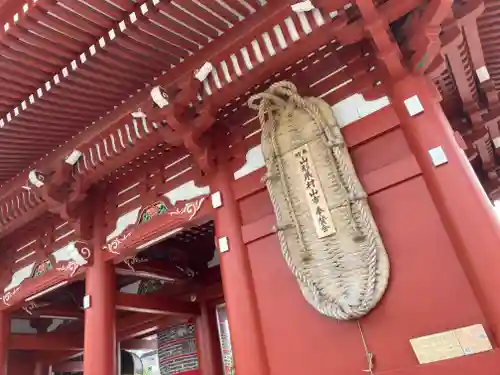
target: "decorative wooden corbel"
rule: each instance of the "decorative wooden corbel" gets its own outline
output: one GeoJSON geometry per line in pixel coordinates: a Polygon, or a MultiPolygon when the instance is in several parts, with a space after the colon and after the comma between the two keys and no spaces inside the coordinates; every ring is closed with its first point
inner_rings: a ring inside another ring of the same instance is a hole
{"type": "Polygon", "coordinates": [[[88,208],[84,207],[83,203],[87,197],[87,192],[90,186],[86,182],[84,177],[75,173],[74,166],[81,154],[80,152],[75,150],[64,160],[58,163],[48,172],[43,172],[35,170],[30,172],[29,177],[29,187],[35,190],[37,195],[41,196],[48,205],[50,212],[58,215],[64,220],[75,226],[76,229],[83,233],[84,227],[88,224],[82,225],[82,217],[88,215],[88,208]]]}
{"type": "Polygon", "coordinates": [[[406,40],[402,49],[408,52],[412,56],[406,56],[409,58],[411,69],[415,71],[425,72],[440,52],[441,42],[440,38],[441,24],[446,17],[452,12],[451,8],[452,0],[432,0],[424,6],[413,12],[417,14],[412,18],[405,31],[406,36],[406,40]]]}
{"type": "Polygon", "coordinates": [[[358,9],[361,15],[363,28],[364,32],[371,36],[376,51],[376,55],[391,77],[399,77],[403,76],[405,72],[405,68],[402,62],[402,55],[397,42],[390,31],[390,27],[386,18],[375,5],[372,1],[357,1],[358,9]]]}
{"type": "Polygon", "coordinates": [[[197,96],[201,89],[204,81],[213,69],[211,63],[205,63],[201,68],[194,72],[192,79],[179,86],[168,91],[162,87],[156,87],[151,90],[151,99],[141,111],[150,120],[163,124],[158,130],[165,142],[173,146],[184,145],[194,158],[197,164],[204,174],[213,170],[214,165],[209,152],[209,141],[202,135],[216,122],[217,109],[210,106],[198,107],[191,105],[197,101],[197,96]]]}

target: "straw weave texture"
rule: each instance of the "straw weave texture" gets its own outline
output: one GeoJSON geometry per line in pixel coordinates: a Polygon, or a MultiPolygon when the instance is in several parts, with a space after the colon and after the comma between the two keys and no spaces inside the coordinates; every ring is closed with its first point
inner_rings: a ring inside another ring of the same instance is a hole
{"type": "Polygon", "coordinates": [[[302,292],[307,301],[322,314],[341,320],[355,319],[365,315],[376,306],[386,290],[390,269],[388,257],[366,199],[366,194],[361,186],[339,128],[329,105],[319,98],[301,98],[294,85],[289,82],[278,82],[266,91],[250,98],[249,105],[258,111],[262,129],[262,148],[267,168],[266,184],[272,200],[278,223],[277,230],[283,256],[299,283],[302,292]],[[307,196],[311,191],[304,187],[304,172],[297,164],[298,149],[307,154],[310,167],[316,169],[316,186],[321,188],[336,232],[323,237],[318,235],[318,230],[314,223],[315,217],[307,196]]]}

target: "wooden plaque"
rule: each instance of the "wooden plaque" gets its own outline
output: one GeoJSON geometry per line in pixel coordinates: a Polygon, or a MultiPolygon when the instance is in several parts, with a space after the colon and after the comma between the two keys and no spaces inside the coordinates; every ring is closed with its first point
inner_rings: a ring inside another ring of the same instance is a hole
{"type": "Polygon", "coordinates": [[[492,346],[482,325],[478,324],[471,326],[411,339],[410,342],[420,364],[430,363],[453,358],[479,353],[492,350],[492,346]]]}

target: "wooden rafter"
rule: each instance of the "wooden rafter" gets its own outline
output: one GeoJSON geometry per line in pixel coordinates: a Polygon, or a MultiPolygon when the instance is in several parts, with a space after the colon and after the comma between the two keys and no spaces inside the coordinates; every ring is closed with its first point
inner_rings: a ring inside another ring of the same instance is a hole
{"type": "MultiPolygon", "coordinates": [[[[239,34],[236,39],[232,36],[224,35],[194,56],[185,60],[182,64],[172,69],[157,80],[156,83],[169,87],[181,85],[188,80],[192,79],[193,71],[205,61],[220,61],[220,56],[229,56],[246,45],[250,46],[256,35],[268,31],[272,31],[273,27],[288,16],[293,16],[290,6],[291,1],[275,3],[268,5],[264,16],[254,13],[239,25],[239,34]]],[[[51,160],[56,160],[67,152],[69,146],[74,147],[77,141],[79,147],[83,144],[94,146],[95,138],[100,139],[107,133],[109,134],[116,130],[121,125],[123,120],[129,121],[129,113],[137,109],[147,98],[147,92],[141,92],[130,101],[118,108],[90,129],[56,152],[52,154],[44,161],[45,165],[51,160]]],[[[274,57],[276,64],[272,70],[280,70],[279,66],[285,62],[285,57],[290,58],[295,50],[299,57],[301,52],[305,55],[330,39],[327,34],[321,40],[322,33],[318,32],[319,39],[309,35],[297,43],[306,47],[290,48],[274,57]],[[307,37],[310,43],[304,42],[307,37]]],[[[35,207],[28,210],[23,209],[22,219],[5,223],[0,235],[6,234],[24,223],[31,220],[47,210],[46,203],[32,205],[35,207]]],[[[252,87],[267,70],[259,67],[260,73],[255,73],[255,82],[248,78],[243,78],[245,83],[236,83],[234,94],[245,87],[252,87]]],[[[5,199],[0,201],[6,203],[11,199],[19,194],[25,196],[27,192],[19,191],[13,183],[3,189],[3,192],[13,193],[13,195],[8,194],[5,199]]],[[[143,141],[143,145],[138,147],[139,139],[135,140],[134,152],[146,149],[160,142],[158,138],[150,138],[143,141]]],[[[109,167],[104,163],[99,163],[94,167],[101,172],[90,174],[85,170],[85,174],[89,174],[87,178],[98,179],[99,174],[107,173],[109,167]]],[[[342,26],[342,20],[333,20],[333,26],[324,26],[332,33],[329,37],[331,38],[335,30],[335,25],[342,26]]],[[[94,150],[87,156],[88,160],[84,163],[89,167],[90,159],[96,159],[99,151],[94,150]]],[[[331,4],[327,3],[326,14],[337,7],[342,7],[345,3],[331,4]]],[[[225,90],[220,92],[224,99],[229,97],[231,91],[225,90]]],[[[22,174],[16,181],[25,183],[26,174],[22,174]]],[[[10,211],[7,204],[5,210],[10,211]]],[[[326,18],[324,22],[330,22],[326,18]]],[[[273,64],[271,62],[262,65],[273,64]]],[[[212,100],[216,97],[214,93],[212,100]]],[[[127,161],[122,159],[122,163],[127,161]]],[[[107,146],[103,145],[101,149],[107,146]]],[[[233,85],[229,84],[229,88],[233,85]]]]}

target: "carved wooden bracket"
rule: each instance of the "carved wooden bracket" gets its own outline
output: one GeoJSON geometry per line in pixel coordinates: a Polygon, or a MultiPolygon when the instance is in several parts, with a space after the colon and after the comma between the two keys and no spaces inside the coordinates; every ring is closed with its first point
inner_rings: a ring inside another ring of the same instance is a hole
{"type": "Polygon", "coordinates": [[[433,62],[440,52],[441,42],[440,36],[441,28],[441,24],[445,18],[451,14],[451,10],[452,0],[431,0],[425,5],[414,11],[411,19],[405,27],[406,40],[403,46],[403,50],[410,62],[410,66],[413,71],[425,72],[433,62]]]}
{"type": "Polygon", "coordinates": [[[382,63],[388,74],[393,77],[398,77],[403,75],[405,71],[402,61],[401,52],[389,29],[389,24],[384,16],[380,12],[372,1],[358,1],[357,3],[359,11],[363,20],[363,28],[372,38],[377,53],[377,57],[382,63]]]}
{"type": "Polygon", "coordinates": [[[90,186],[85,182],[85,178],[74,171],[74,166],[64,161],[60,161],[50,172],[32,171],[30,181],[30,188],[36,190],[37,195],[41,196],[48,205],[49,212],[59,215],[64,220],[68,221],[78,233],[81,238],[89,238],[90,233],[87,233],[90,228],[92,220],[89,208],[83,204],[87,196],[87,192],[90,186]]]}
{"type": "Polygon", "coordinates": [[[174,146],[184,145],[194,158],[198,166],[202,172],[207,173],[213,170],[214,164],[210,150],[210,144],[203,134],[215,123],[216,119],[217,109],[210,106],[204,106],[200,109],[190,104],[196,102],[197,95],[202,86],[202,82],[192,78],[188,83],[169,92],[159,86],[151,91],[151,102],[144,110],[147,117],[151,120],[163,124],[158,130],[167,144],[174,146]]]}

